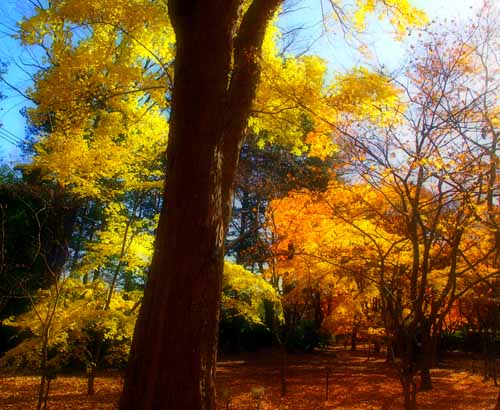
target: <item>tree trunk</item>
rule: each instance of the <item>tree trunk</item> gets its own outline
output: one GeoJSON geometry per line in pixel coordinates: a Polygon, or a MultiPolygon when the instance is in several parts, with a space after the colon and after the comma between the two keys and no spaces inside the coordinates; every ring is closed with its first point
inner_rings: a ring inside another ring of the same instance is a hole
{"type": "Polygon", "coordinates": [[[39,390],[38,395],[37,410],[41,410],[47,394],[48,374],[48,351],[49,333],[49,329],[51,321],[50,319],[47,323],[43,323],[42,332],[42,338],[41,361],[40,366],[41,376],[39,390]]]}
{"type": "Polygon", "coordinates": [[[96,363],[92,363],[88,366],[87,371],[87,395],[93,395],[95,394],[95,390],[94,385],[96,373],[96,363]]]}
{"type": "Polygon", "coordinates": [[[387,347],[386,354],[386,358],[385,362],[388,363],[394,363],[394,352],[392,346],[388,345],[387,347]]]}
{"type": "Polygon", "coordinates": [[[176,35],[175,85],[173,90],[171,120],[167,154],[166,191],[157,232],[154,255],[134,336],[120,406],[121,410],[159,410],[164,409],[215,410],[215,372],[218,322],[224,251],[224,238],[230,211],[233,180],[258,77],[257,59],[267,23],[280,1],[254,0],[238,25],[238,10],[242,2],[235,0],[190,1],[182,0],[168,0],[169,13],[176,35]]]}
{"type": "Polygon", "coordinates": [[[420,371],[420,389],[423,391],[428,391],[432,389],[432,381],[430,372],[430,368],[424,365],[424,366],[420,371]]]}
{"type": "MultiPolygon", "coordinates": [[[[207,135],[210,130],[194,114],[191,127],[186,124],[172,124],[171,138],[169,142],[167,179],[168,188],[157,233],[155,251],[142,306],[136,327],[124,392],[120,409],[215,409],[215,391],[214,380],[216,353],[217,329],[222,278],[224,225],[221,197],[221,165],[222,153],[211,141],[216,135],[207,135]],[[197,145],[190,142],[189,136],[200,135],[197,145]],[[198,121],[202,127],[195,127],[198,121]]],[[[187,96],[189,90],[184,90],[183,101],[177,101],[177,107],[187,109],[185,105],[199,100],[199,89],[194,85],[187,96]]],[[[215,112],[214,118],[221,118],[221,112],[215,112]]],[[[176,80],[182,75],[176,69],[176,80]]],[[[213,107],[216,102],[207,102],[213,107]]]]}
{"type": "Polygon", "coordinates": [[[419,355],[420,377],[420,389],[423,391],[427,391],[432,390],[432,382],[430,370],[433,366],[437,348],[437,342],[433,336],[429,335],[424,338],[422,349],[419,355]]]}
{"type": "Polygon", "coordinates": [[[409,361],[407,356],[402,359],[400,370],[400,378],[402,385],[403,389],[404,405],[404,410],[416,410],[416,393],[417,391],[414,376],[413,366],[410,359],[409,361]]]}
{"type": "Polygon", "coordinates": [[[357,349],[357,333],[358,327],[355,323],[352,328],[351,335],[351,346],[350,350],[352,351],[356,351],[357,349]]]}
{"type": "Polygon", "coordinates": [[[46,390],[43,405],[43,410],[46,410],[47,408],[48,399],[50,390],[51,379],[49,378],[47,379],[46,390]]]}
{"type": "Polygon", "coordinates": [[[404,378],[403,384],[404,402],[404,410],[416,410],[416,384],[411,374],[407,374],[404,378]]]}
{"type": "Polygon", "coordinates": [[[38,393],[37,410],[41,410],[44,402],[45,401],[46,389],[46,382],[47,382],[45,373],[43,373],[40,380],[39,390],[38,393]]]}
{"type": "Polygon", "coordinates": [[[394,347],[396,347],[400,355],[400,361],[396,362],[398,367],[399,375],[403,390],[404,406],[404,410],[416,410],[416,396],[417,390],[414,375],[415,377],[416,354],[414,340],[414,333],[411,328],[406,330],[399,327],[397,336],[394,342],[394,347]]]}

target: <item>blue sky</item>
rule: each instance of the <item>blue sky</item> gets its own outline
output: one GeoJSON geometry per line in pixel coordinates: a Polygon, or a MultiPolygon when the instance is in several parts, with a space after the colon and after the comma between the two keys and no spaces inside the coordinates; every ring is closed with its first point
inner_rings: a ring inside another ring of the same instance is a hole
{"type": "MultiPolygon", "coordinates": [[[[12,36],[16,29],[16,23],[21,17],[29,12],[30,8],[26,0],[2,0],[0,3],[0,61],[6,62],[10,65],[5,79],[20,89],[24,90],[32,83],[28,75],[23,72],[17,65],[22,66],[22,63],[30,60],[28,51],[21,48],[18,43],[12,36]]],[[[28,104],[26,99],[4,85],[0,85],[0,92],[6,96],[5,100],[0,101],[0,123],[14,138],[21,139],[25,137],[25,122],[19,111],[28,104]]],[[[19,151],[11,144],[0,138],[0,159],[6,162],[11,162],[17,159],[19,151]]]]}
{"type": "MultiPolygon", "coordinates": [[[[324,35],[318,36],[324,28],[322,8],[318,7],[320,0],[294,0],[297,2],[296,11],[291,14],[289,26],[298,26],[302,25],[307,29],[309,34],[304,30],[302,46],[311,45],[310,52],[321,56],[330,63],[331,69],[347,69],[355,64],[366,63],[355,49],[347,45],[337,25],[324,35]]],[[[396,42],[390,32],[391,28],[386,22],[373,18],[368,26],[367,32],[359,38],[367,45],[374,55],[375,59],[372,64],[383,64],[394,69],[401,61],[405,54],[406,47],[404,42],[396,42]]],[[[411,4],[424,10],[431,20],[455,19],[457,21],[465,20],[473,14],[474,10],[482,4],[482,0],[410,0],[411,4]]],[[[329,9],[326,5],[323,9],[327,13],[329,9]]],[[[323,0],[325,4],[329,0],[323,0]]]]}
{"type": "MultiPolygon", "coordinates": [[[[326,35],[319,36],[324,30],[320,0],[296,0],[296,5],[282,25],[289,27],[303,26],[300,32],[300,42],[295,46],[297,50],[307,48],[310,53],[318,54],[327,60],[332,70],[342,70],[363,62],[361,56],[345,43],[342,33],[338,30],[330,29],[326,35]]],[[[22,48],[11,36],[15,31],[17,22],[31,10],[27,0],[1,0],[0,5],[0,61],[9,62],[9,68],[5,77],[7,81],[20,90],[24,90],[31,85],[30,75],[34,70],[25,64],[32,61],[31,51],[22,48]]],[[[0,161],[13,163],[19,160],[19,150],[5,139],[22,139],[25,135],[25,122],[19,111],[28,104],[25,98],[4,85],[0,85],[0,91],[7,97],[0,101],[0,123],[5,131],[0,131],[0,161]],[[7,131],[9,137],[5,137],[7,131]]],[[[391,39],[391,35],[387,31],[387,25],[375,19],[363,39],[373,52],[375,59],[370,62],[375,65],[382,65],[394,70],[404,57],[405,53],[405,44],[398,44],[391,39]]],[[[480,0],[412,0],[412,3],[426,11],[431,19],[454,18],[460,20],[465,19],[473,13],[473,8],[479,6],[480,0]]]]}

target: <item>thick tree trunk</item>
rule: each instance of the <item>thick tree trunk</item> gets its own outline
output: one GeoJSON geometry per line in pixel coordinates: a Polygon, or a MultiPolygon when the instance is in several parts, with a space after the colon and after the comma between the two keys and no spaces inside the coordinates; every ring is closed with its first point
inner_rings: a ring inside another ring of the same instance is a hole
{"type": "MultiPolygon", "coordinates": [[[[202,68],[209,70],[216,68],[203,67],[204,62],[222,57],[199,37],[196,47],[193,40],[188,45],[178,44],[176,67],[176,91],[168,151],[167,190],[156,239],[155,251],[143,302],[134,337],[124,393],[120,409],[215,409],[214,373],[215,369],[218,315],[222,277],[224,226],[221,176],[222,153],[217,143],[223,127],[223,100],[226,82],[224,78],[206,78],[203,85],[197,77],[202,68]],[[209,56],[209,50],[215,55],[209,56]]],[[[229,61],[219,63],[225,71],[227,77],[229,61]]]]}
{"type": "MultiPolygon", "coordinates": [[[[167,206],[162,216],[157,239],[157,247],[134,338],[121,409],[215,409],[215,392],[214,381],[218,312],[221,286],[223,226],[221,207],[214,204],[208,208],[199,205],[206,204],[205,200],[196,200],[196,194],[200,192],[197,183],[185,186],[186,191],[192,190],[193,203],[174,208],[167,206]]],[[[169,192],[174,191],[173,181],[169,180],[169,192]]],[[[191,162],[195,169],[199,161],[191,162]]]]}
{"type": "Polygon", "coordinates": [[[155,250],[143,301],[136,327],[120,406],[120,410],[215,410],[215,370],[218,321],[224,252],[223,245],[230,211],[232,188],[238,158],[258,77],[257,59],[267,23],[280,1],[276,0],[254,0],[238,26],[238,11],[241,0],[221,0],[203,1],[169,0],[169,13],[176,35],[175,80],[167,158],[166,192],[156,237],[155,250]]]}

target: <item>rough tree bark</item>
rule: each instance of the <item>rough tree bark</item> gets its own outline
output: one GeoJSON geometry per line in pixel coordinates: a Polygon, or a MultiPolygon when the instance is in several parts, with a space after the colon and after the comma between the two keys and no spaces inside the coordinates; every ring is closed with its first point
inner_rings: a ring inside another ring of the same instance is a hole
{"type": "Polygon", "coordinates": [[[224,241],[230,210],[233,180],[259,73],[258,60],[266,26],[282,0],[254,0],[242,16],[242,0],[168,0],[169,13],[176,35],[176,61],[169,140],[167,151],[166,189],[156,238],[155,251],[143,302],[136,327],[120,406],[121,410],[151,410],[156,409],[215,410],[215,389],[214,384],[218,317],[223,265],[224,241]]]}

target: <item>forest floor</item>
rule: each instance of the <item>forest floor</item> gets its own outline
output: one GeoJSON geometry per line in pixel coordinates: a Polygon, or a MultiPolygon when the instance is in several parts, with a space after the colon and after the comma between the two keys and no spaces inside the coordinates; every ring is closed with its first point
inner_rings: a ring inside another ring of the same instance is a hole
{"type": "MultiPolygon", "coordinates": [[[[366,352],[352,352],[337,350],[308,354],[294,354],[288,356],[287,395],[282,399],[280,392],[280,360],[278,352],[268,352],[222,357],[218,365],[217,379],[218,393],[218,410],[318,410],[322,409],[343,410],[402,410],[401,386],[395,368],[386,363],[382,355],[367,357],[366,352]],[[327,368],[329,375],[328,401],[326,395],[327,368]],[[264,390],[259,404],[255,397],[264,390]],[[229,403],[223,397],[230,397],[229,403]]],[[[500,410],[495,406],[498,390],[492,383],[483,381],[480,373],[480,362],[467,359],[462,356],[449,358],[437,369],[432,370],[434,389],[428,392],[418,392],[418,410],[500,410]]],[[[122,382],[121,374],[108,373],[97,378],[95,384],[96,394],[90,397],[86,395],[86,378],[79,376],[60,376],[52,382],[47,408],[51,410],[71,410],[116,409],[122,382]]],[[[25,376],[0,375],[0,409],[26,410],[36,408],[38,378],[34,376],[25,376]]]]}

